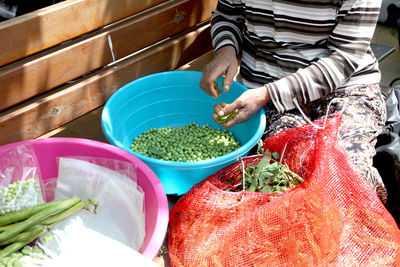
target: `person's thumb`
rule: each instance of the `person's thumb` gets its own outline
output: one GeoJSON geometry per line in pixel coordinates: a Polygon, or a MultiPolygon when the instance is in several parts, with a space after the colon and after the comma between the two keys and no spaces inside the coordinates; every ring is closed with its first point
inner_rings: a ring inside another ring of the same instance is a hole
{"type": "Polygon", "coordinates": [[[233,82],[233,80],[237,72],[237,70],[233,65],[229,65],[227,71],[223,80],[223,89],[225,92],[229,91],[229,89],[231,86],[233,82]]]}

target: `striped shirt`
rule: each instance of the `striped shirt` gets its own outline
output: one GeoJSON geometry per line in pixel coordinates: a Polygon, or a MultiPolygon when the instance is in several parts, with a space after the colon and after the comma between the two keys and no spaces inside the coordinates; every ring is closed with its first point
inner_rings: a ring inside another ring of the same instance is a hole
{"type": "Polygon", "coordinates": [[[212,36],[214,51],[226,45],[231,45],[235,47],[237,54],[241,56],[240,75],[240,82],[250,89],[265,85],[276,108],[281,113],[295,108],[295,101],[302,105],[318,99],[339,88],[368,84],[375,84],[380,82],[381,75],[378,67],[378,63],[370,47],[370,42],[374,32],[379,14],[381,4],[381,0],[219,0],[217,6],[212,15],[212,36]]]}

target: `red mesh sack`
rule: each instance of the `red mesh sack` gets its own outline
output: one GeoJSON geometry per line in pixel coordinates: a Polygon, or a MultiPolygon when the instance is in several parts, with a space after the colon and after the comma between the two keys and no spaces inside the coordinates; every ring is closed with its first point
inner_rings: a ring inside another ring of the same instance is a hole
{"type": "Polygon", "coordinates": [[[325,127],[319,130],[310,124],[282,132],[264,141],[264,148],[280,154],[291,170],[306,179],[302,184],[287,192],[277,195],[246,191],[234,192],[226,191],[228,181],[234,185],[247,163],[258,161],[260,157],[247,157],[228,166],[199,183],[179,199],[170,212],[170,230],[168,236],[168,246],[171,266],[378,266],[400,266],[400,232],[393,218],[380,201],[370,184],[354,170],[346,154],[337,147],[336,142],[337,130],[340,123],[340,116],[326,121],[325,127]]]}

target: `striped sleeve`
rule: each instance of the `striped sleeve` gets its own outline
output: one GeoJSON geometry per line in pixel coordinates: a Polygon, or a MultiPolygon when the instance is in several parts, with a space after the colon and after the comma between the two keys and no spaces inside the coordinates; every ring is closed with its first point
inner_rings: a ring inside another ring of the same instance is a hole
{"type": "Polygon", "coordinates": [[[369,48],[370,44],[376,25],[380,9],[381,1],[375,0],[344,0],[338,12],[336,24],[328,39],[327,45],[330,51],[330,54],[317,60],[308,66],[276,81],[266,84],[268,90],[271,98],[277,110],[281,113],[295,108],[295,100],[300,106],[307,103],[318,99],[339,87],[347,81],[358,69],[360,64],[363,68],[363,60],[369,48]]]}
{"type": "Polygon", "coordinates": [[[223,46],[230,45],[234,46],[237,54],[240,54],[241,50],[244,23],[243,14],[243,8],[242,4],[240,0],[219,0],[216,9],[212,13],[211,26],[212,24],[211,32],[212,40],[212,44],[215,52],[216,51],[223,46]]]}

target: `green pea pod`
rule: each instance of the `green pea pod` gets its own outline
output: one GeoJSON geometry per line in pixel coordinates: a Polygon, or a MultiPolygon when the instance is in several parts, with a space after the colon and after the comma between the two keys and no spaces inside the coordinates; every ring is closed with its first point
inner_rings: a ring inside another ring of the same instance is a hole
{"type": "Polygon", "coordinates": [[[218,123],[222,123],[227,121],[232,118],[238,113],[238,109],[234,110],[231,114],[224,116],[218,116],[217,121],[218,123]]]}
{"type": "Polygon", "coordinates": [[[55,224],[74,214],[80,210],[85,208],[87,205],[91,205],[95,206],[93,212],[96,213],[97,208],[98,204],[92,199],[87,199],[79,202],[73,206],[58,213],[49,217],[41,222],[42,225],[50,225],[55,224]]]}
{"type": "Polygon", "coordinates": [[[58,205],[60,203],[64,201],[62,200],[55,200],[57,201],[48,202],[34,206],[30,207],[26,207],[18,211],[12,212],[2,215],[0,215],[0,226],[9,225],[13,223],[21,221],[43,210],[52,206],[58,205]]]}
{"type": "Polygon", "coordinates": [[[220,89],[220,87],[218,83],[216,82],[214,82],[214,88],[218,90],[220,89]]]}
{"type": "Polygon", "coordinates": [[[11,244],[0,250],[0,259],[8,256],[22,248],[32,242],[37,239],[40,235],[36,236],[34,236],[29,239],[25,241],[16,242],[11,244]]]}
{"type": "Polygon", "coordinates": [[[31,238],[40,236],[45,233],[47,232],[47,227],[44,225],[35,225],[24,232],[23,232],[5,241],[0,243],[0,246],[8,245],[14,243],[19,242],[23,242],[27,240],[31,240],[31,238]]]}
{"type": "Polygon", "coordinates": [[[74,197],[76,198],[66,199],[62,202],[56,205],[43,210],[31,216],[21,223],[12,228],[6,230],[0,233],[0,243],[6,240],[15,236],[36,224],[49,217],[73,206],[79,202],[81,198],[74,197]]]}
{"type": "Polygon", "coordinates": [[[160,158],[162,158],[164,154],[160,151],[156,149],[153,147],[149,147],[148,152],[152,154],[154,156],[160,158]]]}

